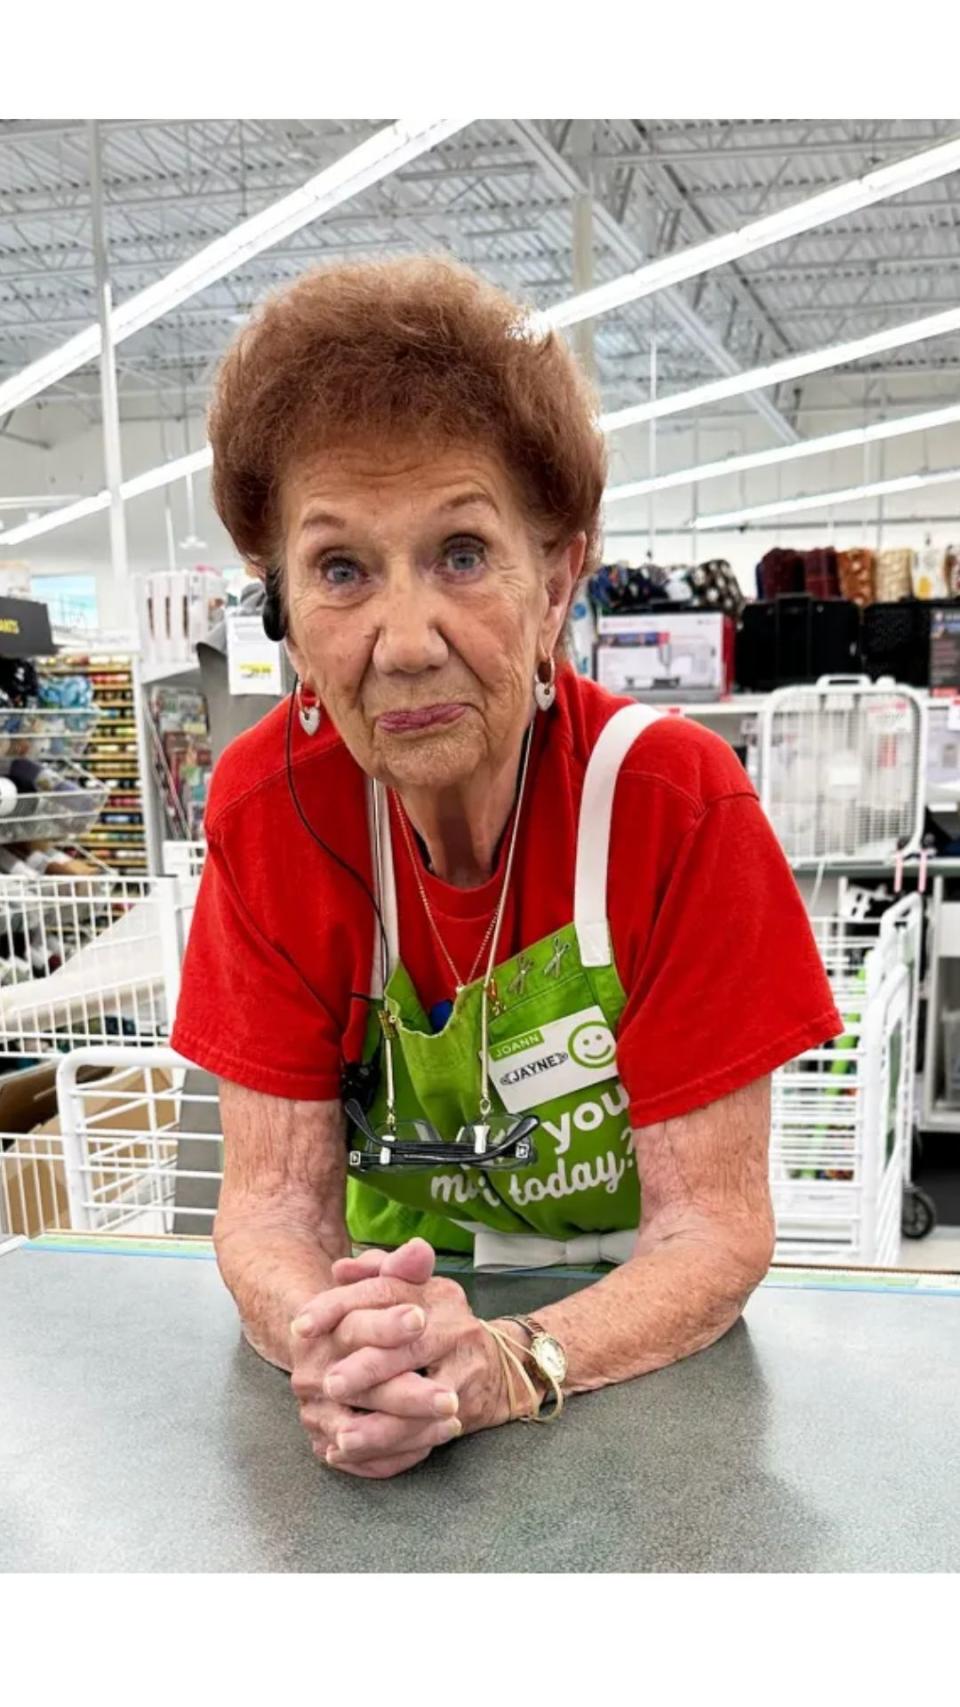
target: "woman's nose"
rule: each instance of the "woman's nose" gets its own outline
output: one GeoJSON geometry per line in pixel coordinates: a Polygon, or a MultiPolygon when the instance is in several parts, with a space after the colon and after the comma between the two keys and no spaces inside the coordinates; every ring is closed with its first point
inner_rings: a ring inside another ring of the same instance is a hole
{"type": "Polygon", "coordinates": [[[379,626],[373,656],[374,666],[384,673],[396,672],[413,673],[442,666],[447,661],[448,649],[438,625],[438,613],[432,591],[415,572],[402,571],[391,576],[382,596],[379,626]]]}

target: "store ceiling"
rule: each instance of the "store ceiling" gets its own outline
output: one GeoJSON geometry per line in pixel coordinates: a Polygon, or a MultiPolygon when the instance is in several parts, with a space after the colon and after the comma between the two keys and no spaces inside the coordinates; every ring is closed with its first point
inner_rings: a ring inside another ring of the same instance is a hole
{"type": "MultiPolygon", "coordinates": [[[[446,250],[540,308],[571,294],[573,207],[578,187],[594,191],[594,281],[601,282],[650,257],[700,241],[957,134],[960,120],[625,121],[476,122],[439,148],[257,258],[122,345],[116,352],[123,419],[171,420],[202,409],[217,358],[252,305],[272,286],[320,260],[446,250]]],[[[660,391],[674,391],[717,376],[723,350],[738,367],[860,336],[960,301],[960,174],[955,174],[592,322],[603,407],[618,408],[647,396],[650,335],[656,331],[660,391]]],[[[315,174],[389,121],[107,121],[101,126],[109,247],[115,302],[143,288],[217,236],[315,174]]],[[[95,320],[87,129],[82,121],[0,121],[0,380],[95,320]]],[[[738,415],[763,408],[769,432],[782,439],[804,431],[805,410],[849,409],[852,421],[958,397],[960,335],[915,345],[736,406],[738,415]]],[[[40,401],[73,404],[57,416],[99,419],[99,375],[89,366],[52,387],[40,401]]]]}

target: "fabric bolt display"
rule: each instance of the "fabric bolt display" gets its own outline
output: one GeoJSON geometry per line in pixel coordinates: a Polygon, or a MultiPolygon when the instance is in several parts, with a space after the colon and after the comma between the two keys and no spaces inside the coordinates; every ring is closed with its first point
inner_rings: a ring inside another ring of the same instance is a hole
{"type": "Polygon", "coordinates": [[[745,602],[742,591],[730,564],[724,559],[713,559],[704,562],[692,569],[684,571],[692,592],[694,607],[708,610],[717,610],[734,617],[739,616],[745,602]]]}
{"type": "Polygon", "coordinates": [[[651,604],[665,597],[668,573],[651,565],[641,568],[619,562],[612,565],[603,565],[589,581],[589,592],[594,608],[602,614],[628,614],[650,608],[651,604]]]}
{"type": "Polygon", "coordinates": [[[793,593],[805,592],[804,554],[790,549],[774,548],[766,553],[757,567],[758,598],[768,600],[793,593]]]}
{"type": "Polygon", "coordinates": [[[838,570],[841,595],[862,607],[872,604],[875,598],[875,554],[867,548],[852,548],[838,554],[838,570]]]}
{"type": "Polygon", "coordinates": [[[839,575],[836,550],[832,547],[809,550],[804,555],[805,590],[813,598],[821,601],[840,597],[839,575]]]}
{"type": "Polygon", "coordinates": [[[916,554],[910,549],[885,549],[877,555],[875,571],[875,600],[881,603],[895,603],[912,596],[912,573],[916,554]]]}
{"type": "Polygon", "coordinates": [[[914,555],[912,567],[912,591],[916,598],[926,600],[947,598],[950,594],[948,577],[949,551],[932,545],[928,536],[922,549],[914,555]]]}

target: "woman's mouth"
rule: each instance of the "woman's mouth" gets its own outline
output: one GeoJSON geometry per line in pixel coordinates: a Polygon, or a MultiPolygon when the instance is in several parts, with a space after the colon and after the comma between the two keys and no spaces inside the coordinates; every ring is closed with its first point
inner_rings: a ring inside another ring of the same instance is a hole
{"type": "Polygon", "coordinates": [[[398,711],[381,714],[377,720],[379,727],[389,733],[400,734],[420,732],[455,722],[467,708],[461,702],[451,702],[407,711],[398,711]]]}

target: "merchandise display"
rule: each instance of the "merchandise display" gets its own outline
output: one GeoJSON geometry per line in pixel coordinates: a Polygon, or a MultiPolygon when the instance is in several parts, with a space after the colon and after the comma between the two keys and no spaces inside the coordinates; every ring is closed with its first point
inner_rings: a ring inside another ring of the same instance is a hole
{"type": "Polygon", "coordinates": [[[154,685],[148,692],[147,708],[152,732],[155,776],[164,810],[166,833],[170,839],[202,840],[203,816],[212,768],[212,757],[206,703],[201,693],[177,687],[154,685]]]}
{"type": "Polygon", "coordinates": [[[56,702],[58,694],[95,712],[98,721],[87,745],[83,763],[106,793],[98,820],[77,837],[80,847],[108,866],[131,875],[147,871],[141,778],[136,728],[136,698],[130,657],[119,655],[60,654],[56,659],[43,661],[41,670],[45,694],[56,702]]]}

